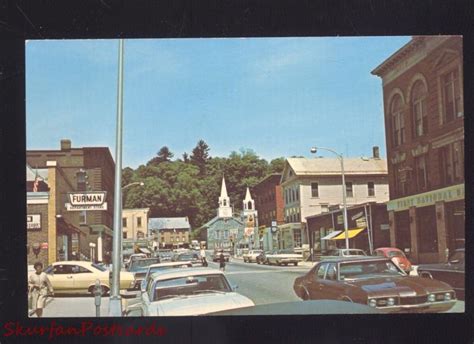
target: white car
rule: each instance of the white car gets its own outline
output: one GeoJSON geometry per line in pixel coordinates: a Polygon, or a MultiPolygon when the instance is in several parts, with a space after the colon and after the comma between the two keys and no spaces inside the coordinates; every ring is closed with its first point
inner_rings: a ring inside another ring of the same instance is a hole
{"type": "Polygon", "coordinates": [[[275,251],[266,255],[266,259],[269,265],[270,264],[283,265],[287,266],[289,264],[294,264],[296,267],[300,261],[301,262],[303,259],[302,255],[294,253],[294,251],[290,249],[283,249],[285,250],[275,251]]]}
{"type": "Polygon", "coordinates": [[[247,253],[243,254],[243,261],[247,263],[257,262],[255,258],[263,252],[262,250],[252,250],[247,253]]]}
{"type": "Polygon", "coordinates": [[[223,272],[216,269],[208,268],[183,268],[181,269],[173,269],[152,274],[151,278],[146,286],[146,290],[142,294],[142,301],[138,304],[128,307],[126,314],[142,316],[178,316],[201,315],[214,312],[245,307],[254,306],[254,302],[248,298],[235,292],[235,287],[231,287],[223,272]]]}

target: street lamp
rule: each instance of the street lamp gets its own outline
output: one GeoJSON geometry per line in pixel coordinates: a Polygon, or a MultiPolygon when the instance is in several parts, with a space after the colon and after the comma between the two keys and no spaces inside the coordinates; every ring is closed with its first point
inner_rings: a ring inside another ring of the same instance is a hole
{"type": "Polygon", "coordinates": [[[311,149],[311,153],[315,153],[320,149],[328,151],[334,153],[340,161],[341,165],[342,184],[343,194],[343,201],[344,225],[345,239],[346,249],[349,249],[348,223],[347,218],[347,212],[346,193],[346,189],[345,178],[344,169],[343,156],[335,151],[331,149],[323,147],[312,147],[311,149]]]}
{"type": "Polygon", "coordinates": [[[129,184],[123,187],[122,186],[122,191],[125,190],[125,189],[130,187],[136,185],[144,186],[144,183],[142,182],[133,182],[129,184]]]}

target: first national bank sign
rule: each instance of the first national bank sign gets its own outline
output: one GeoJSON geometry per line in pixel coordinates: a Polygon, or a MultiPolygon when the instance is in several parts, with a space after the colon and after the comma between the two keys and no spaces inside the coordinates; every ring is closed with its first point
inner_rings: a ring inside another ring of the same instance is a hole
{"type": "Polygon", "coordinates": [[[99,191],[95,192],[68,193],[69,203],[65,203],[67,211],[74,211],[97,210],[107,210],[106,195],[106,191],[99,191]]]}

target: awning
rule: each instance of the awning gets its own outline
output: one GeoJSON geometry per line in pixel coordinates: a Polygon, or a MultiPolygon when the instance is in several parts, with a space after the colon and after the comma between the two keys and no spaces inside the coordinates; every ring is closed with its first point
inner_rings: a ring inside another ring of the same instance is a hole
{"type": "MultiPolygon", "coordinates": [[[[354,229],[349,229],[348,232],[348,237],[349,239],[353,238],[359,234],[359,233],[365,229],[366,228],[358,228],[354,229]]],[[[345,238],[345,232],[343,231],[337,236],[332,238],[332,240],[344,240],[345,238]]]]}
{"type": "Polygon", "coordinates": [[[341,231],[334,231],[330,233],[329,234],[322,238],[320,239],[323,240],[328,240],[335,239],[333,238],[341,233],[341,231]]]}

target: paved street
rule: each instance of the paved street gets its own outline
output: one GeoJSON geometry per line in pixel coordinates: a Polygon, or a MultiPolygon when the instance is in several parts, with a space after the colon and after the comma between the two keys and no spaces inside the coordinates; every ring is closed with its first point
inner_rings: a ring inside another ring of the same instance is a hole
{"type": "MultiPolygon", "coordinates": [[[[311,267],[311,263],[304,263],[298,266],[275,266],[259,265],[255,263],[244,263],[239,259],[231,259],[231,262],[226,265],[226,275],[231,283],[238,286],[237,292],[250,298],[257,304],[263,304],[292,301],[299,301],[293,291],[293,285],[294,279],[308,271],[311,267]]],[[[88,295],[81,296],[58,296],[48,301],[48,304],[44,311],[44,317],[94,317],[96,313],[94,302],[94,298],[88,295]]],[[[101,307],[101,316],[107,316],[108,312],[108,297],[103,297],[101,307]]],[[[464,312],[464,301],[457,301],[455,307],[448,312],[464,312]]],[[[218,263],[209,262],[209,267],[214,268],[218,268],[218,263]]]]}

